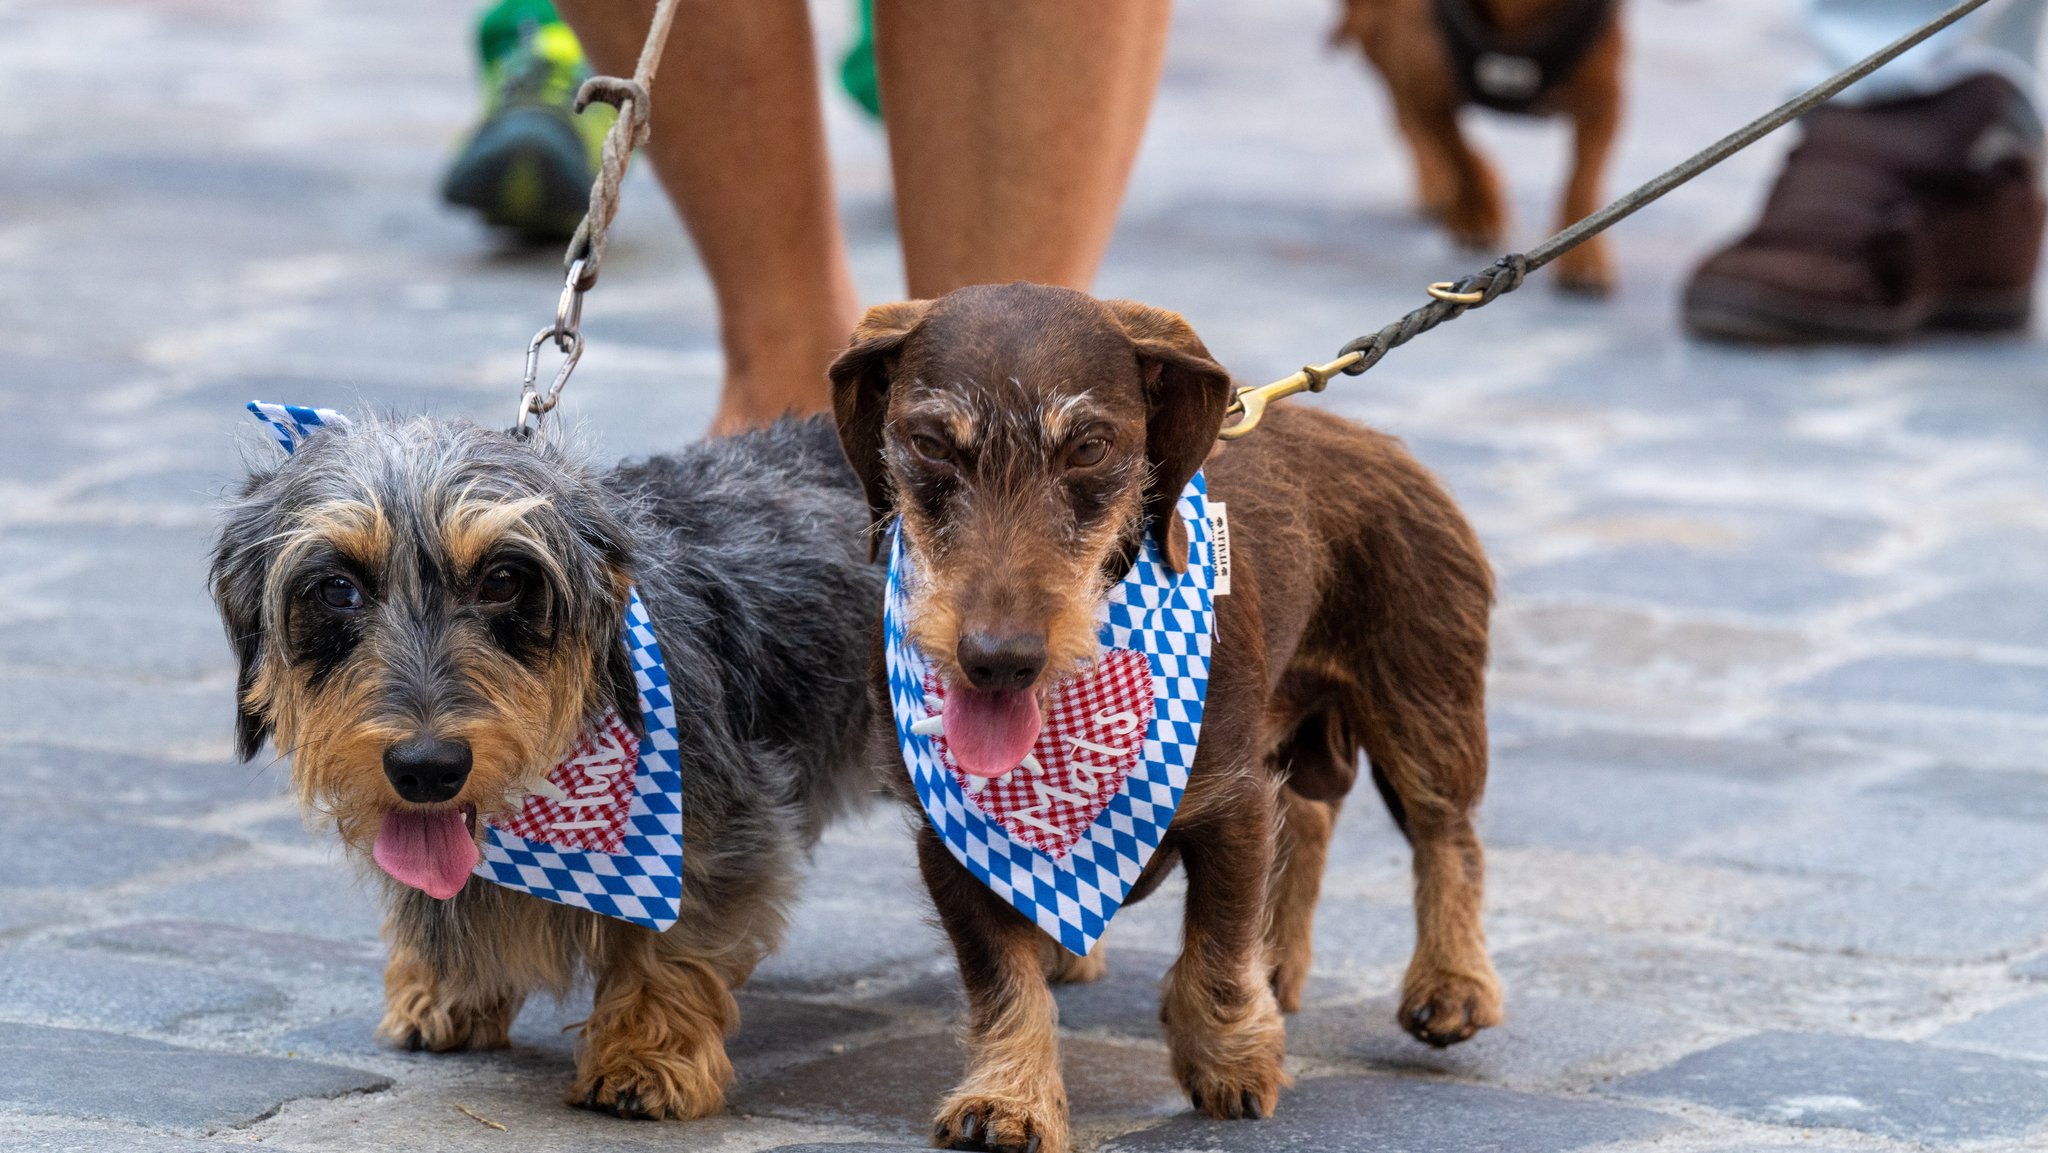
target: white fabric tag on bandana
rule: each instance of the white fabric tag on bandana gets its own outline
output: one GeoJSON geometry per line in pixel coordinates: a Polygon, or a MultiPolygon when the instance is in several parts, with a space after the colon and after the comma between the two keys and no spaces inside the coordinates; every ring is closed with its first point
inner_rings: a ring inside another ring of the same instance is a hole
{"type": "Polygon", "coordinates": [[[586,730],[517,813],[487,823],[476,876],[555,902],[586,909],[660,931],[672,926],[679,916],[683,846],[680,752],[672,691],[648,615],[635,589],[626,608],[625,643],[634,666],[645,738],[637,738],[612,708],[586,730]]]}
{"type": "MultiPolygon", "coordinates": [[[[485,825],[481,859],[473,874],[505,887],[663,931],[679,917],[682,876],[682,801],[679,739],[671,687],[650,619],[635,589],[630,591],[623,636],[634,669],[645,738],[637,737],[612,707],[587,727],[542,784],[532,791],[519,812],[485,825]]],[[[246,409],[271,428],[288,455],[319,427],[350,423],[336,411],[251,401],[246,409]]]]}
{"type": "Polygon", "coordinates": [[[893,533],[884,615],[886,669],[897,736],[922,807],[949,850],[978,879],[1071,952],[1084,956],[1099,939],[1167,830],[1185,788],[1201,732],[1213,631],[1216,566],[1204,477],[1198,472],[1180,496],[1175,512],[1188,528],[1190,551],[1187,571],[1177,577],[1165,567],[1150,532],[1131,571],[1108,596],[1099,661],[1089,672],[1061,682],[1031,757],[1000,779],[967,775],[951,760],[943,733],[944,688],[921,652],[907,639],[908,586],[917,579],[899,529],[893,533]]]}

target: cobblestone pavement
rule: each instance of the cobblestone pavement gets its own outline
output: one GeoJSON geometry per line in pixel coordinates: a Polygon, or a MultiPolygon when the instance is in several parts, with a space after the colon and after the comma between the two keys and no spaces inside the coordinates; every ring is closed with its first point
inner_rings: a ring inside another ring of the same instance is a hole
{"type": "MultiPolygon", "coordinates": [[[[1111,977],[1061,994],[1072,1101],[1083,1142],[1113,1150],[1664,1151],[2048,1149],[2048,508],[2048,363],[2039,338],[1873,351],[1739,352],[1687,343],[1674,328],[1681,271],[1749,212],[1784,140],[1706,177],[1618,232],[1624,295],[1590,306],[1533,286],[1406,349],[1328,402],[1402,435],[1461,494],[1500,569],[1488,929],[1510,992],[1507,1026],[1441,1054],[1398,1034],[1390,1000],[1412,938],[1401,843],[1367,798],[1347,816],[1323,906],[1311,1003],[1289,1027],[1295,1086],[1272,1122],[1196,1121],[1168,1081],[1153,992],[1175,938],[1173,893],[1130,911],[1110,934],[1111,977]]],[[[892,814],[837,829],[820,852],[791,943],[746,991],[730,1114],[688,1126],[626,1123],[563,1108],[576,1004],[531,1006],[508,1053],[423,1058],[374,1046],[380,951],[366,891],[281,795],[279,769],[230,761],[230,665],[201,585],[210,506],[245,454],[265,451],[236,405],[260,397],[508,418],[521,343],[554,303],[554,255],[508,252],[433,202],[437,171],[472,108],[464,4],[369,0],[0,0],[0,389],[0,1146],[10,1150],[604,1150],[914,1143],[956,1069],[955,992],[892,814]]],[[[1178,308],[1245,377],[1279,374],[1408,308],[1425,282],[1475,265],[1412,217],[1383,102],[1357,62],[1322,48],[1335,0],[1183,0],[1159,112],[1101,289],[1178,308]]],[[[600,453],[646,452],[700,432],[719,368],[707,288],[654,185],[637,177],[588,324],[593,346],[568,401],[600,453]]],[[[1622,179],[1641,179],[1767,103],[1804,61],[1787,14],[1771,0],[1638,1],[1622,179]]],[[[875,300],[899,292],[879,140],[832,96],[859,274],[875,300]]],[[[1487,121],[1479,135],[1513,166],[1518,243],[1540,236],[1559,176],[1560,128],[1487,121]]]]}

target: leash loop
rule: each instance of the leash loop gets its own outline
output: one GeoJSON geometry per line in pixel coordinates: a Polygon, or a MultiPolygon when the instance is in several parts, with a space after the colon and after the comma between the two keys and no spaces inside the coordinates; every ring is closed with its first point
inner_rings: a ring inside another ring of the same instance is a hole
{"type": "Polygon", "coordinates": [[[554,408],[584,348],[580,327],[584,295],[596,284],[606,250],[609,228],[618,212],[621,187],[632,152],[651,140],[651,93],[678,5],[676,0],[658,0],[633,77],[592,76],[579,88],[574,105],[579,114],[596,102],[612,105],[619,113],[602,141],[599,169],[591,187],[587,210],[564,254],[565,281],[551,328],[544,329],[529,343],[517,417],[512,431],[523,439],[537,431],[542,417],[554,408]],[[550,339],[565,359],[546,394],[536,391],[540,345],[550,339]]]}
{"type": "MultiPolygon", "coordinates": [[[[1354,377],[1372,368],[1393,349],[1451,319],[1489,303],[1522,285],[1526,276],[1819,105],[1923,41],[1984,5],[1988,0],[1962,0],[1943,13],[1735,131],[1523,253],[1505,255],[1487,268],[1453,282],[1438,282],[1428,286],[1430,301],[1377,331],[1349,341],[1327,368],[1356,355],[1337,371],[1354,377]]],[[[1321,391],[1322,383],[1312,383],[1303,370],[1272,384],[1240,388],[1227,411],[1243,418],[1219,432],[1220,439],[1235,440],[1254,430],[1270,402],[1305,391],[1321,391]]]]}

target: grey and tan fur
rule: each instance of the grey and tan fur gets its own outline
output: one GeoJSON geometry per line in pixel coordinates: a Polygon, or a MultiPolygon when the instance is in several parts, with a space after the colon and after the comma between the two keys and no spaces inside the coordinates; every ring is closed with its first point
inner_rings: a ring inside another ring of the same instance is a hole
{"type": "Polygon", "coordinates": [[[315,432],[294,456],[255,470],[226,506],[209,582],[240,664],[238,752],[248,759],[272,736],[306,805],[332,819],[346,846],[366,859],[384,813],[413,804],[395,793],[383,759],[394,743],[417,739],[466,743],[472,761],[454,797],[470,827],[519,806],[526,788],[546,776],[581,725],[611,702],[637,724],[636,696],[620,635],[626,593],[635,585],[649,611],[675,690],[685,794],[685,876],[680,920],[663,934],[475,881],[444,902],[384,877],[390,954],[382,1035],[398,1045],[436,1050],[501,1047],[522,1002],[535,990],[560,994],[586,975],[596,985],[570,1101],[623,1115],[680,1118],[716,1112],[733,1074],[722,1043],[738,1017],[731,991],[779,941],[801,857],[827,820],[864,791],[857,736],[870,722],[863,661],[881,597],[881,574],[860,543],[869,509],[827,422],[794,421],[596,474],[564,452],[456,421],[362,419],[315,432]]]}

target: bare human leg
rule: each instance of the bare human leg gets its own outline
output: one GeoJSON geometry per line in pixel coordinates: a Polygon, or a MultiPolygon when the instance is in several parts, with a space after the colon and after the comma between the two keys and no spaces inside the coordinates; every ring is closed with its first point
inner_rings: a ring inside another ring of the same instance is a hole
{"type": "MultiPolygon", "coordinates": [[[[808,12],[803,0],[683,0],[653,93],[653,138],[645,151],[695,241],[716,293],[726,365],[725,383],[712,431],[717,434],[766,423],[787,412],[817,412],[829,407],[824,369],[844,344],[860,314],[831,185],[808,12]]],[[[596,68],[614,75],[631,75],[653,11],[650,0],[557,0],[596,68]]]]}
{"type": "Polygon", "coordinates": [[[910,295],[929,299],[967,284],[1022,280],[1088,289],[1106,250],[1159,78],[1170,11],[1170,0],[1040,0],[1027,4],[943,0],[877,0],[875,16],[879,78],[892,151],[898,215],[910,295]]]}

